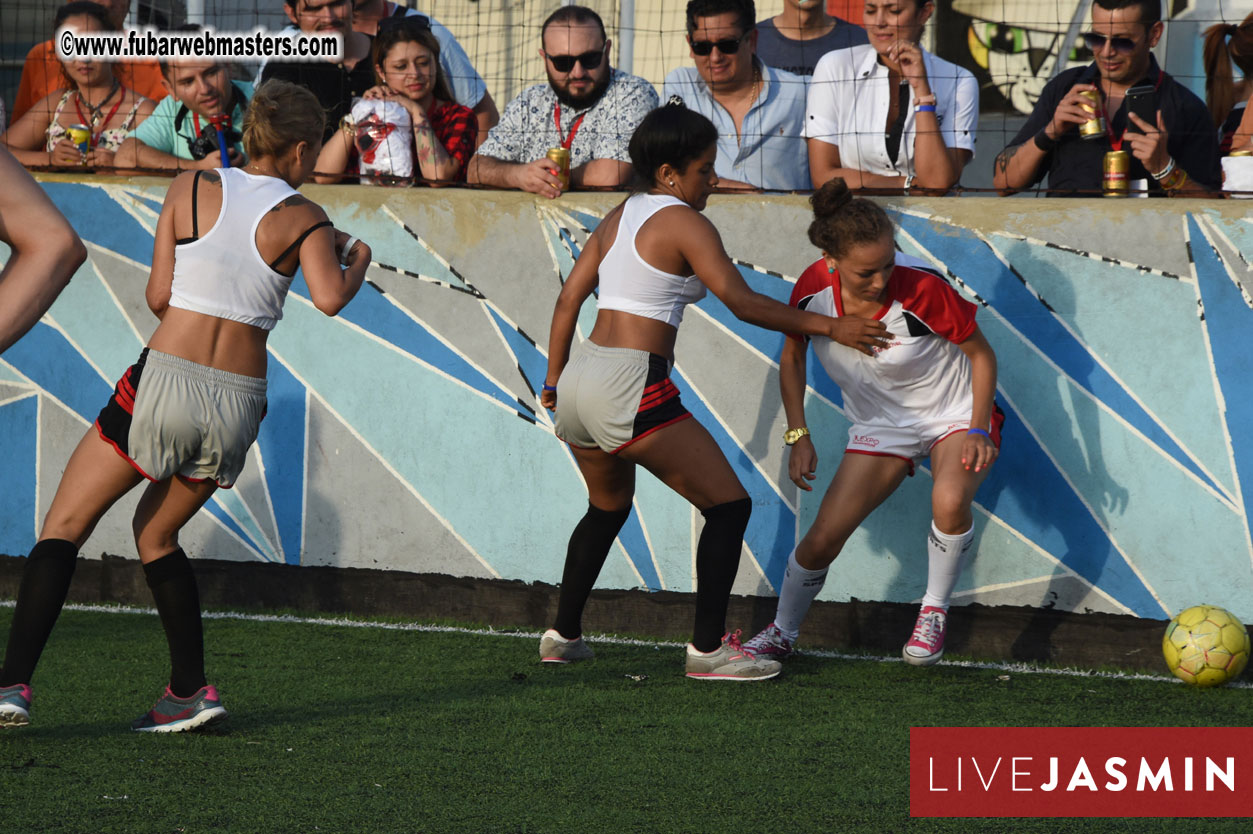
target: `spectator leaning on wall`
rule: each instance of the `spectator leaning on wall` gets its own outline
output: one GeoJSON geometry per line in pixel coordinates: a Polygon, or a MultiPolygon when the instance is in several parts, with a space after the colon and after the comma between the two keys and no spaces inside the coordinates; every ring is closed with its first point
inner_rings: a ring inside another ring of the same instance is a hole
{"type": "MultiPolygon", "coordinates": [[[[53,40],[49,39],[32,47],[26,56],[11,118],[15,122],[38,102],[54,91],[64,86],[62,71],[53,40]]],[[[116,68],[117,76],[122,85],[156,102],[166,95],[157,61],[119,61],[116,68]]],[[[91,0],[105,8],[112,31],[121,30],[130,4],[128,0],[91,0]]],[[[0,130],[5,126],[0,121],[0,130]]]]}
{"type": "Polygon", "coordinates": [[[919,188],[942,194],[955,186],[974,153],[979,104],[977,83],[972,73],[924,50],[919,44],[934,7],[931,0],[903,0],[894,3],[868,2],[864,21],[871,43],[829,53],[820,60],[809,86],[805,131],[808,138],[810,172],[816,188],[835,178],[843,178],[851,188],[905,189],[919,188]]]}
{"type": "Polygon", "coordinates": [[[686,9],[687,37],[695,66],[676,68],[666,77],[662,97],[678,96],[686,106],[708,117],[719,130],[716,172],[723,188],[782,190],[805,190],[811,187],[806,144],[802,135],[805,111],[805,81],[801,77],[764,65],[756,56],[755,6],[752,0],[690,0],[686,9]]]}
{"type": "Polygon", "coordinates": [[[1200,196],[1217,191],[1221,180],[1217,137],[1213,122],[1203,101],[1160,69],[1150,50],[1164,33],[1159,0],[1096,0],[1091,10],[1092,31],[1083,36],[1096,59],[1092,65],[1064,71],[1045,86],[1027,122],[994,162],[994,185],[1006,193],[1036,184],[1047,174],[1049,192],[1072,196],[1099,193],[1102,187],[1102,165],[1106,153],[1120,149],[1131,156],[1127,177],[1135,191],[1138,183],[1153,196],[1200,196]],[[1125,96],[1133,86],[1151,89],[1156,118],[1147,121],[1128,111],[1125,96]],[[1094,115],[1083,106],[1091,103],[1082,93],[1095,90],[1101,100],[1097,112],[1105,118],[1105,136],[1085,140],[1077,129],[1094,115]]]}
{"type": "Polygon", "coordinates": [[[245,161],[240,130],[248,102],[252,94],[252,85],[245,82],[232,81],[226,63],[206,61],[162,62],[163,83],[170,94],[158,104],[152,114],[130,133],[119,149],[115,161],[118,167],[177,170],[218,168],[222,165],[215,122],[222,123],[222,116],[229,116],[229,121],[223,124],[231,167],[240,167],[245,161]]]}
{"type": "Polygon", "coordinates": [[[342,34],[345,54],[340,62],[317,61],[300,63],[271,61],[265,64],[260,74],[260,83],[275,77],[310,89],[326,113],[325,142],[340,125],[341,120],[351,111],[353,99],[374,85],[374,74],[370,59],[372,37],[352,30],[353,10],[350,0],[284,0],[284,11],[300,31],[311,34],[342,34]]]}
{"type": "Polygon", "coordinates": [[[563,147],[570,151],[570,187],[620,186],[629,180],[631,169],[627,147],[632,134],[645,115],[658,105],[657,92],[647,81],[610,67],[610,44],[600,17],[593,10],[579,6],[563,6],[549,16],[541,29],[541,51],[549,83],[531,86],[507,104],[500,121],[469,163],[468,182],[522,190],[555,198],[564,190],[555,166],[546,156],[550,148],[563,147]]]}
{"type": "Polygon", "coordinates": [[[499,115],[496,105],[484,81],[451,31],[437,20],[415,9],[386,0],[357,0],[354,4],[353,27],[355,31],[375,37],[380,19],[401,16],[425,16],[429,22],[430,29],[439,44],[439,62],[456,102],[471,109],[475,114],[479,137],[486,137],[489,130],[499,122],[499,115]]]}
{"type": "Polygon", "coordinates": [[[781,14],[757,22],[757,56],[765,65],[803,76],[812,76],[818,60],[830,51],[868,43],[867,33],[862,27],[828,14],[824,8],[825,0],[784,0],[781,14]]]}

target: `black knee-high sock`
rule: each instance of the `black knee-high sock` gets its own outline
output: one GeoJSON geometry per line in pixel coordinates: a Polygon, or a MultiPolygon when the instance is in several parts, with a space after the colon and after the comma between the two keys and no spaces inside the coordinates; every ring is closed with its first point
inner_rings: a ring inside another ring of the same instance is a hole
{"type": "Polygon", "coordinates": [[[171,662],[170,690],[178,697],[189,697],[206,684],[204,669],[203,635],[198,590],[191,564],[181,548],[143,566],[146,580],[151,591],[167,638],[171,662]]]}
{"type": "Polygon", "coordinates": [[[555,628],[564,638],[573,639],[581,636],[581,620],[583,609],[615,539],[630,514],[630,507],[622,510],[610,511],[600,509],[589,503],[588,510],[571,535],[561,584],[555,628]]]}
{"type": "Polygon", "coordinates": [[[37,543],[31,551],[25,565],[9,636],[3,669],[0,673],[0,686],[30,683],[33,672],[64,603],[76,564],[77,548],[72,542],[58,539],[47,539],[37,543]]]}
{"type": "Polygon", "coordinates": [[[717,649],[726,630],[726,615],[730,595],[738,569],[744,534],[751,514],[751,499],[746,498],[712,507],[701,512],[706,521],[697,545],[696,564],[697,579],[695,624],[692,644],[698,651],[709,652],[717,649]]]}

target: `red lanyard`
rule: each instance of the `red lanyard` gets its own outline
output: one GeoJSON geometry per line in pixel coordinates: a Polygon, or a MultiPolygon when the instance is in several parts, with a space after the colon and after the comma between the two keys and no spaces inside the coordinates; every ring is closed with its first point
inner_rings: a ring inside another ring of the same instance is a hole
{"type": "MultiPolygon", "coordinates": [[[[1113,151],[1120,151],[1128,127],[1130,123],[1130,114],[1127,118],[1127,122],[1121,135],[1115,140],[1112,128],[1112,115],[1108,113],[1105,104],[1105,98],[1102,94],[1101,99],[1101,107],[1105,122],[1106,130],[1113,151]]],[[[1154,91],[1159,89],[1166,75],[1165,71],[1159,71],[1159,75],[1157,80],[1154,85],[1154,91]]]]}
{"type": "Polygon", "coordinates": [[[561,147],[569,151],[582,122],[586,115],[586,111],[580,114],[573,122],[568,136],[563,136],[561,125],[561,105],[559,100],[555,105],[554,110],[554,119],[561,147]]]}
{"type": "MultiPolygon", "coordinates": [[[[108,124],[115,114],[121,105],[125,94],[123,93],[108,114],[101,123],[101,131],[92,133],[92,147],[96,147],[99,143],[100,137],[104,130],[103,126],[108,124]]],[[[81,105],[81,93],[78,93],[75,98],[75,104],[78,115],[84,125],[88,125],[90,129],[95,129],[95,123],[86,116],[83,111],[81,105]]]]}

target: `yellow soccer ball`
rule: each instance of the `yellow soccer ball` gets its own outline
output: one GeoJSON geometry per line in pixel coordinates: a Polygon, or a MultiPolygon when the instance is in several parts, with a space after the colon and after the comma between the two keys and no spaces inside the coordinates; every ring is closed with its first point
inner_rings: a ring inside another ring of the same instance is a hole
{"type": "Polygon", "coordinates": [[[1213,605],[1198,605],[1186,609],[1175,616],[1167,626],[1162,644],[1165,661],[1171,672],[1186,683],[1201,687],[1222,685],[1240,674],[1249,659],[1250,637],[1244,625],[1230,612],[1213,605]]]}

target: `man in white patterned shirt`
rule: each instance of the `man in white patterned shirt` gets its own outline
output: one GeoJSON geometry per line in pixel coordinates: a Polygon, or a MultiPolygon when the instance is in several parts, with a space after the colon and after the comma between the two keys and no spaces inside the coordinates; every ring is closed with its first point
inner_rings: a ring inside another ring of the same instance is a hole
{"type": "Polygon", "coordinates": [[[609,45],[601,19],[593,10],[579,6],[562,6],[545,21],[540,35],[548,83],[533,85],[507,104],[501,119],[468,165],[467,182],[522,190],[554,198],[563,192],[555,166],[547,157],[548,149],[562,146],[570,151],[570,187],[622,186],[629,179],[631,168],[627,149],[630,137],[644,116],[658,105],[657,92],[647,81],[612,68],[609,63],[609,45]]]}

